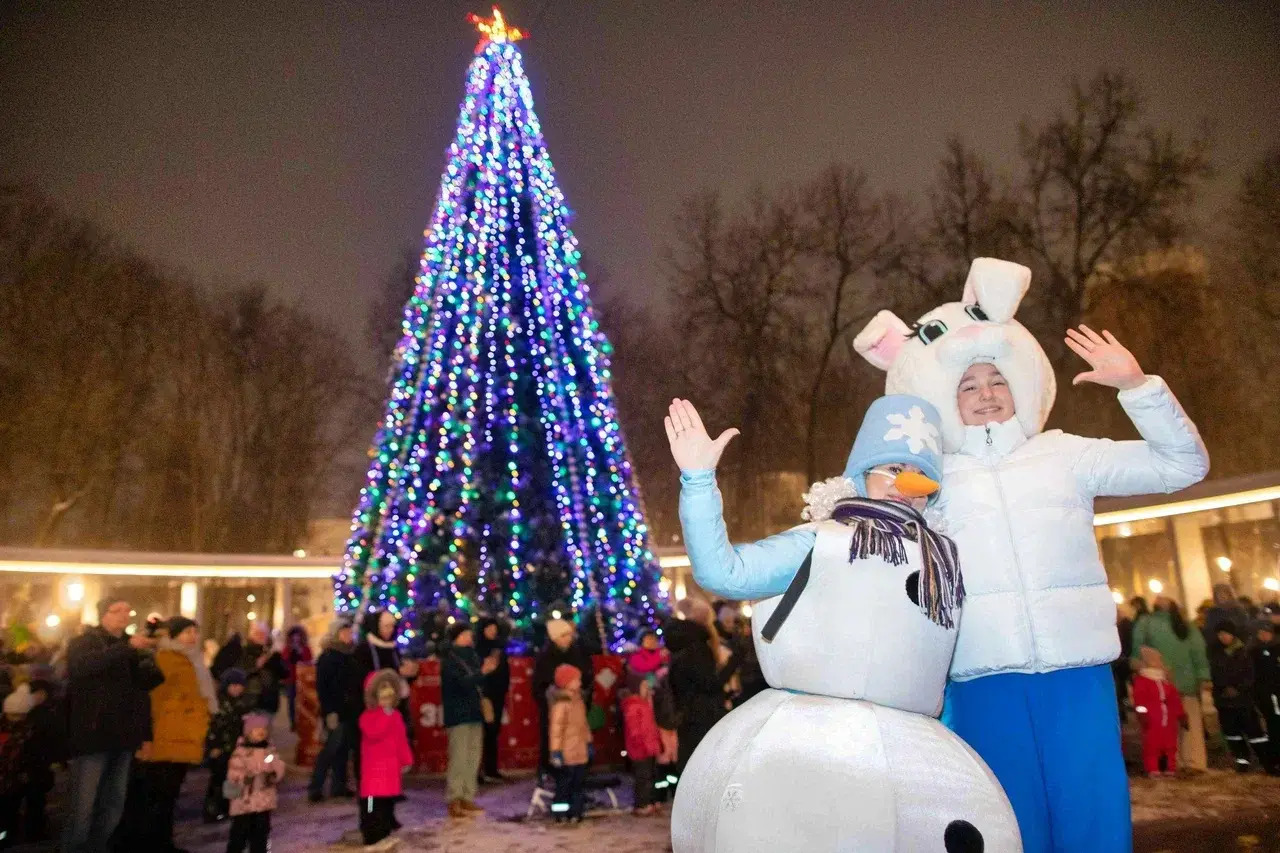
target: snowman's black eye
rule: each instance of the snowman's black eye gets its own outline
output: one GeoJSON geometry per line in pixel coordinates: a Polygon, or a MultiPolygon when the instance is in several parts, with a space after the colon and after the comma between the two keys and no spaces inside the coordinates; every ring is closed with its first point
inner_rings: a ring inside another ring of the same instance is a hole
{"type": "Polygon", "coordinates": [[[907,576],[905,587],[907,595],[914,605],[919,606],[919,585],[920,575],[919,571],[915,571],[907,576]]]}
{"type": "Polygon", "coordinates": [[[979,305],[974,304],[965,306],[965,310],[968,316],[977,321],[988,321],[989,317],[979,305]]]}
{"type": "Polygon", "coordinates": [[[947,853],[983,853],[985,845],[981,832],[969,822],[962,820],[951,821],[944,831],[944,845],[947,853]]]}

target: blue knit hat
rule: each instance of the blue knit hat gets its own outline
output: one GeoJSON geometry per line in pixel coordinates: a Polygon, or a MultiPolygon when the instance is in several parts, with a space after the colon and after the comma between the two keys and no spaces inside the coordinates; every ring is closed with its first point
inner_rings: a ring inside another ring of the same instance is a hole
{"type": "Polygon", "coordinates": [[[911,464],[919,467],[926,477],[941,482],[941,420],[937,409],[924,399],[910,395],[887,395],[874,401],[868,409],[856,438],[843,475],[852,481],[859,495],[866,497],[866,472],[880,465],[891,463],[911,464]]]}

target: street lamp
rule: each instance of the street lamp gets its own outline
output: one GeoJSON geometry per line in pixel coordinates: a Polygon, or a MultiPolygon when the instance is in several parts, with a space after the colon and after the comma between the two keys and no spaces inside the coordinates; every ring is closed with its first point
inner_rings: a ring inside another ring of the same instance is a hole
{"type": "Polygon", "coordinates": [[[1218,556],[1215,561],[1219,569],[1224,572],[1229,572],[1233,566],[1233,562],[1228,556],[1218,556]]]}
{"type": "Polygon", "coordinates": [[[45,621],[46,626],[51,629],[57,628],[60,624],[61,620],[57,614],[52,613],[48,615],[45,621]]]}
{"type": "Polygon", "coordinates": [[[1263,587],[1270,591],[1280,591],[1280,581],[1273,577],[1268,577],[1263,580],[1263,587]]]}
{"type": "Polygon", "coordinates": [[[72,603],[82,603],[85,592],[85,587],[83,583],[77,581],[75,582],[69,582],[66,587],[66,592],[67,600],[72,603]]]}
{"type": "Polygon", "coordinates": [[[1151,592],[1155,594],[1159,594],[1163,592],[1164,586],[1160,580],[1152,578],[1148,583],[1148,586],[1151,592]]]}

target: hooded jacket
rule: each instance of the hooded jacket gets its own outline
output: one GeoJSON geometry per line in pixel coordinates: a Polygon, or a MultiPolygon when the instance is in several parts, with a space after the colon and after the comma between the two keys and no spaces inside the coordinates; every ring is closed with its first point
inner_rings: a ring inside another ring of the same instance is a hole
{"type": "Polygon", "coordinates": [[[399,696],[402,678],[394,670],[383,670],[368,676],[364,689],[366,709],[359,718],[361,740],[359,794],[363,797],[393,797],[403,793],[402,770],[413,765],[413,759],[408,740],[405,720],[396,706],[386,710],[378,705],[377,692],[382,685],[391,683],[399,696]]]}
{"type": "Polygon", "coordinates": [[[197,764],[202,762],[204,744],[211,716],[210,705],[217,707],[216,697],[207,697],[202,693],[200,679],[194,662],[175,644],[169,643],[156,652],[156,662],[165,679],[150,695],[153,724],[151,761],[197,764]]]}
{"type": "Polygon", "coordinates": [[[1187,637],[1179,638],[1173,628],[1170,614],[1162,609],[1140,617],[1134,626],[1131,659],[1132,668],[1135,672],[1142,666],[1141,653],[1145,645],[1157,650],[1170,670],[1173,683],[1182,696],[1199,697],[1200,683],[1209,681],[1211,676],[1203,637],[1195,625],[1187,625],[1187,637]]]}
{"type": "Polygon", "coordinates": [[[284,778],[286,767],[275,748],[269,744],[253,746],[242,736],[238,741],[228,765],[227,780],[242,785],[240,796],[230,801],[229,812],[232,817],[247,814],[273,811],[277,805],[277,790],[279,782],[284,778]]]}
{"type": "Polygon", "coordinates": [[[548,728],[549,750],[553,753],[560,753],[565,766],[581,766],[589,763],[589,748],[592,738],[586,714],[586,706],[580,694],[556,687],[551,690],[548,728]]]}
{"type": "Polygon", "coordinates": [[[1054,373],[1040,345],[1012,316],[1030,284],[1030,269],[1003,260],[975,259],[961,301],[941,306],[920,318],[914,331],[884,311],[855,339],[855,349],[887,373],[886,392],[915,394],[933,403],[941,414],[945,454],[941,494],[927,515],[936,528],[956,542],[964,571],[967,598],[950,677],[965,680],[1002,672],[1036,673],[1109,663],[1120,654],[1114,603],[1093,534],[1093,500],[1098,497],[1169,493],[1198,483],[1208,472],[1209,458],[1198,431],[1163,380],[1153,376],[1137,387],[1119,392],[1119,402],[1142,438],[1136,441],[1089,439],[1057,431],[1041,432],[1055,397],[1054,373]],[[1009,383],[1017,414],[1006,422],[977,427],[962,424],[956,399],[959,380],[970,365],[993,363],[1009,383]]]}

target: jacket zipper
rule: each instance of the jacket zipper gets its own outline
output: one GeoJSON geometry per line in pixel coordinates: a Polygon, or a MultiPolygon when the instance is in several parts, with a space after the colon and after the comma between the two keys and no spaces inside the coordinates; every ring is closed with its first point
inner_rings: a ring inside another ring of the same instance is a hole
{"type": "MultiPolygon", "coordinates": [[[[1000,479],[998,468],[999,460],[994,460],[989,464],[999,497],[1009,545],[1012,554],[1019,587],[1021,594],[1020,600],[1030,636],[1033,669],[1039,662],[1038,649],[1034,624],[1027,600],[1027,591],[1009,516],[1009,508],[1000,479]]],[[[989,447],[993,444],[990,425],[986,425],[986,442],[989,447]]]]}

